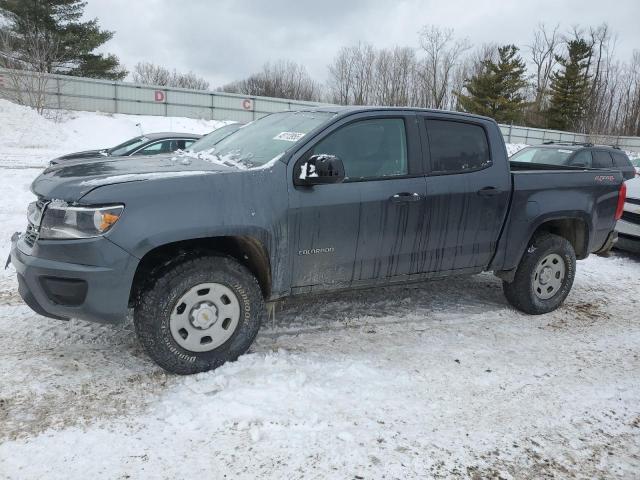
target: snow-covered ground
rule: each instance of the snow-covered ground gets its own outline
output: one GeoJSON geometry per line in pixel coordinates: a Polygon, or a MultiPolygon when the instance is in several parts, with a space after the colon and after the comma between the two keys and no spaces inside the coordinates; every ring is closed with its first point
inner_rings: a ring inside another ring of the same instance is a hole
{"type": "MultiPolygon", "coordinates": [[[[536,317],[520,314],[505,303],[498,280],[489,274],[289,301],[278,308],[275,321],[264,326],[250,354],[215,371],[187,378],[167,375],[153,364],[137,344],[131,326],[107,327],[74,320],[62,322],[39,317],[20,301],[12,268],[0,274],[0,460],[0,478],[21,479],[60,478],[337,478],[637,478],[640,470],[640,258],[615,253],[609,258],[592,256],[578,264],[575,286],[565,305],[554,313],[536,317]]],[[[39,169],[0,168],[0,258],[7,258],[9,234],[24,227],[29,184],[39,169]]],[[[50,150],[43,141],[37,154],[15,146],[14,168],[57,154],[61,144],[52,136],[50,150]]],[[[137,117],[108,120],[115,124],[135,125],[137,117]]],[[[8,147],[0,142],[0,160],[8,147]]],[[[93,120],[101,115],[77,114],[93,120]]]]}

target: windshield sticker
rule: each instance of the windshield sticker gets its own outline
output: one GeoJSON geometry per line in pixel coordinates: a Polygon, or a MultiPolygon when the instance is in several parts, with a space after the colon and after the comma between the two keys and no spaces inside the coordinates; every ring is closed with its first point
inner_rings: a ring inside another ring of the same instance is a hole
{"type": "Polygon", "coordinates": [[[272,138],[275,140],[281,140],[291,142],[295,142],[302,138],[305,134],[304,133],[294,132],[282,132],[272,138]]]}
{"type": "Polygon", "coordinates": [[[558,149],[558,152],[563,153],[571,153],[574,151],[570,150],[562,149],[558,149]]]}

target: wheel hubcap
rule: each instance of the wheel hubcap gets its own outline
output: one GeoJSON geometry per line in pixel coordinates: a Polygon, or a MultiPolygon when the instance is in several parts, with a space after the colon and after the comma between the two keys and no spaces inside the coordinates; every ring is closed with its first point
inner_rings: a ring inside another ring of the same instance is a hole
{"type": "Polygon", "coordinates": [[[218,319],[218,311],[216,305],[210,302],[206,301],[205,302],[201,302],[191,309],[190,316],[190,323],[196,328],[202,330],[206,330],[216,323],[218,319]]]}
{"type": "Polygon", "coordinates": [[[561,256],[557,254],[549,254],[542,259],[536,268],[533,285],[534,294],[541,299],[548,299],[554,296],[561,288],[565,277],[566,268],[565,263],[561,256]]]}
{"type": "Polygon", "coordinates": [[[233,291],[224,285],[217,283],[202,283],[193,287],[183,294],[174,305],[170,318],[170,331],[175,341],[184,349],[195,352],[203,352],[213,350],[227,341],[234,333],[239,322],[240,314],[240,305],[237,297],[233,291]]]}

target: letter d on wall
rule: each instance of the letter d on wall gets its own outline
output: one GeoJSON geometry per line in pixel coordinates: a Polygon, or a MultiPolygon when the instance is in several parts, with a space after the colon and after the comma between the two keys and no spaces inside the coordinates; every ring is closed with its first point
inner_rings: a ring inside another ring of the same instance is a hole
{"type": "Polygon", "coordinates": [[[156,90],[154,93],[154,100],[157,102],[164,102],[165,100],[165,92],[160,90],[156,90]]]}

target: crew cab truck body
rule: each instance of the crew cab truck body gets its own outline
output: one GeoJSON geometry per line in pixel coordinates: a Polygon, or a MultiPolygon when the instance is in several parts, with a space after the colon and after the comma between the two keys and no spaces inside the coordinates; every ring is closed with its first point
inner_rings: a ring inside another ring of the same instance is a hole
{"type": "Polygon", "coordinates": [[[575,272],[575,261],[606,247],[615,238],[614,227],[625,198],[621,172],[526,164],[510,164],[498,126],[492,119],[464,114],[416,109],[327,107],[311,111],[274,113],[233,133],[206,154],[65,163],[45,170],[31,185],[39,200],[30,206],[28,232],[14,236],[10,260],[17,269],[20,294],[34,310],[46,316],[114,323],[124,321],[131,307],[139,339],[151,357],[168,371],[190,373],[211,369],[246,352],[266,314],[265,303],[296,294],[390,284],[444,276],[492,271],[502,278],[506,297],[517,308],[534,315],[557,309],[569,292],[575,272]]]}

